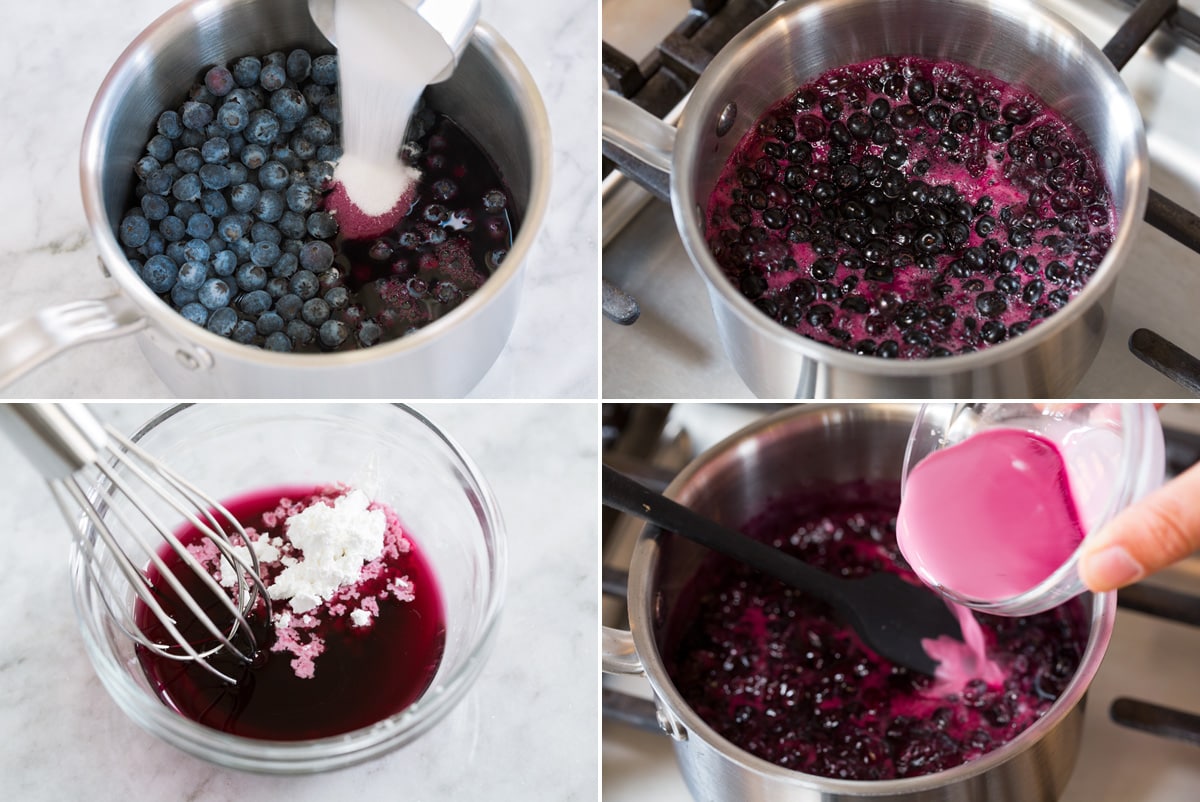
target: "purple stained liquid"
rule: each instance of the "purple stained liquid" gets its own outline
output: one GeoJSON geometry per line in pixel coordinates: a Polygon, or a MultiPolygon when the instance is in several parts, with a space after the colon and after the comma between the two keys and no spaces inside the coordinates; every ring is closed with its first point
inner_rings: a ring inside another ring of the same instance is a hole
{"type": "MultiPolygon", "coordinates": [[[[1076,601],[1035,617],[1005,618],[979,615],[989,656],[1005,671],[1002,685],[973,680],[959,693],[941,697],[932,691],[933,679],[892,664],[869,651],[854,632],[832,618],[827,607],[730,559],[713,555],[679,596],[663,639],[668,674],[689,705],[723,737],[752,754],[789,769],[832,778],[872,780],[927,775],[970,761],[1007,743],[1045,714],[1076,672],[1087,638],[1082,608],[1076,601]]],[[[838,576],[852,577],[890,570],[917,584],[917,578],[903,562],[894,537],[899,494],[895,485],[857,483],[831,487],[818,487],[775,501],[740,530],[838,576]]]]}
{"type": "Polygon", "coordinates": [[[878,59],[829,71],[772,107],[744,137],[723,169],[705,213],[708,246],[732,282],[768,316],[803,335],[838,348],[889,358],[925,358],[970,352],[1017,336],[1058,310],[1083,288],[1112,244],[1117,216],[1098,160],[1082,132],[1031,93],[961,64],[908,57],[878,59]]]}
{"type": "MultiPolygon", "coordinates": [[[[382,573],[360,588],[364,596],[371,595],[389,581],[406,575],[413,586],[413,601],[382,600],[370,627],[353,627],[347,614],[323,620],[316,631],[324,638],[324,651],[316,657],[313,677],[298,677],[288,653],[269,650],[276,636],[261,613],[250,620],[260,648],[258,661],[247,667],[223,651],[209,660],[218,669],[240,680],[234,687],[214,677],[195,663],[171,660],[139,646],[136,653],[143,670],[162,702],[183,716],[215,729],[249,738],[290,741],[326,737],[366,727],[404,710],[425,694],[441,662],[446,638],[445,614],[441,594],[429,563],[413,543],[411,550],[390,562],[382,573]]],[[[274,537],[284,534],[283,521],[271,525],[263,520],[285,499],[308,501],[340,495],[328,488],[287,487],[252,492],[224,504],[242,524],[274,537]]],[[[214,640],[152,569],[157,598],[192,644],[199,646],[214,640]]],[[[230,617],[174,552],[165,547],[161,553],[194,598],[209,601],[203,606],[217,623],[227,623],[230,617]]],[[[135,610],[136,622],[152,641],[172,642],[151,612],[139,601],[135,610]]],[[[177,533],[185,545],[201,541],[201,535],[189,525],[177,533]]],[[[388,526],[400,526],[392,513],[388,526]]]]}

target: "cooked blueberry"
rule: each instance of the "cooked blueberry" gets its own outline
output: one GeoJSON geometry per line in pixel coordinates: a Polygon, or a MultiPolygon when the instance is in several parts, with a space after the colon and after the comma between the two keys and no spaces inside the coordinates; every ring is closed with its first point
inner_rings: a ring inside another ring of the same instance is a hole
{"type": "Polygon", "coordinates": [[[934,86],[930,81],[924,78],[918,77],[912,80],[909,84],[907,93],[910,101],[917,106],[922,106],[930,102],[935,96],[934,86]]]}
{"type": "Polygon", "coordinates": [[[872,134],[872,141],[876,144],[885,145],[895,140],[895,131],[891,126],[886,123],[880,122],[874,128],[872,134]]]}
{"type": "Polygon", "coordinates": [[[895,279],[894,272],[890,266],[880,265],[872,265],[864,270],[864,278],[870,281],[881,283],[892,283],[895,279]]]}
{"type": "Polygon", "coordinates": [[[1064,283],[1069,276],[1069,268],[1061,261],[1056,260],[1051,262],[1046,266],[1045,275],[1048,280],[1058,284],[1064,283]]]}
{"type": "Polygon", "coordinates": [[[893,340],[887,340],[879,344],[876,353],[877,356],[887,359],[895,358],[899,356],[899,344],[893,340]]]}
{"type": "Polygon", "coordinates": [[[981,293],[976,297],[975,304],[978,311],[983,315],[987,317],[998,317],[1004,313],[1007,309],[1007,304],[1003,297],[999,293],[990,291],[981,293]]]}
{"type": "Polygon", "coordinates": [[[959,148],[960,144],[959,138],[950,133],[944,133],[938,138],[937,145],[942,149],[948,151],[955,151],[959,148]]]}
{"type": "Polygon", "coordinates": [[[898,144],[890,144],[884,150],[882,156],[884,163],[893,168],[901,168],[908,159],[909,151],[905,146],[898,144]]]}
{"type": "Polygon", "coordinates": [[[1013,275],[1001,275],[994,280],[994,285],[997,291],[1012,295],[1018,292],[1021,288],[1020,279],[1013,275]]]}
{"type": "Polygon", "coordinates": [[[871,119],[866,113],[859,111],[855,111],[848,119],[846,123],[846,128],[851,135],[857,139],[865,139],[870,136],[873,126],[871,119]]]}
{"type": "Polygon", "coordinates": [[[885,119],[889,116],[891,109],[891,104],[886,98],[879,98],[872,102],[869,108],[870,116],[877,120],[881,120],[885,119]]]}
{"type": "Polygon", "coordinates": [[[905,130],[913,128],[921,121],[921,114],[915,106],[908,104],[903,104],[893,110],[890,117],[892,124],[898,129],[905,130]]]}
{"type": "Polygon", "coordinates": [[[809,142],[817,141],[823,138],[826,131],[826,125],[820,118],[814,115],[805,115],[798,120],[797,125],[798,134],[805,140],[809,142]]]}
{"type": "Polygon", "coordinates": [[[818,328],[822,328],[828,326],[832,322],[834,314],[832,308],[824,304],[817,304],[810,307],[806,315],[806,319],[810,325],[818,328]]]}
{"type": "Polygon", "coordinates": [[[990,344],[995,344],[1004,340],[1007,335],[1007,331],[1004,325],[994,320],[989,320],[983,324],[980,330],[980,335],[984,341],[990,344]]]}
{"type": "Polygon", "coordinates": [[[832,279],[836,272],[836,263],[833,259],[825,257],[815,260],[810,267],[811,276],[820,281],[832,279]]]}
{"type": "Polygon", "coordinates": [[[1059,289],[1051,292],[1047,297],[1048,302],[1055,308],[1060,308],[1068,302],[1070,296],[1067,290],[1059,289]]]}
{"type": "Polygon", "coordinates": [[[1035,158],[1035,162],[1038,168],[1044,170],[1049,170],[1058,166],[1062,160],[1062,153],[1058,148],[1048,145],[1038,151],[1035,158]]]}
{"type": "Polygon", "coordinates": [[[762,214],[763,223],[768,229],[776,230],[784,228],[789,222],[787,214],[785,210],[778,207],[772,207],[765,210],[762,214]]]}

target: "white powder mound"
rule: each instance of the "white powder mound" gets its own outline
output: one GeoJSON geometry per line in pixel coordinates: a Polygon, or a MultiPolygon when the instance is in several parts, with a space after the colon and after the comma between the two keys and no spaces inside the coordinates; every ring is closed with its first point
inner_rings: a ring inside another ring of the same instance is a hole
{"type": "Polygon", "coordinates": [[[420,179],[420,171],[396,159],[380,162],[347,153],[338,162],[335,168],[334,180],[343,184],[347,194],[356,206],[368,216],[377,217],[390,212],[396,205],[420,179]]]}
{"type": "Polygon", "coordinates": [[[371,614],[367,611],[362,609],[357,609],[349,613],[354,626],[359,627],[367,626],[370,622],[371,618],[371,614]]]}
{"type": "MultiPolygon", "coordinates": [[[[280,560],[280,551],[270,543],[264,541],[255,544],[255,550],[261,565],[280,560]]],[[[223,586],[233,588],[237,583],[237,573],[226,557],[222,554],[220,558],[219,581],[223,586]]],[[[249,551],[246,547],[233,545],[229,549],[235,557],[244,565],[248,567],[252,565],[249,551]]]]}
{"type": "Polygon", "coordinates": [[[295,613],[305,613],[327,600],[342,586],[357,582],[363,565],[378,558],[382,554],[387,521],[381,510],[368,510],[369,500],[361,491],[355,490],[338,498],[332,507],[319,502],[286,520],[286,530],[289,541],[303,553],[303,559],[285,568],[267,590],[273,600],[289,600],[289,605],[295,613]]]}

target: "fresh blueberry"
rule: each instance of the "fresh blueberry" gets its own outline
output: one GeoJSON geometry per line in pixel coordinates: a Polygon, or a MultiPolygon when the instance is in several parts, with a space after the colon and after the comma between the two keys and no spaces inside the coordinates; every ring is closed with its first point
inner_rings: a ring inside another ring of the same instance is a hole
{"type": "Polygon", "coordinates": [[[239,212],[247,212],[253,209],[256,205],[259,199],[261,192],[257,185],[250,183],[244,183],[234,186],[230,194],[230,203],[235,210],[239,212]]]}
{"type": "Polygon", "coordinates": [[[290,277],[290,287],[293,293],[297,295],[303,300],[311,299],[317,295],[319,288],[319,283],[316,275],[311,271],[302,268],[290,277]]]}
{"type": "Polygon", "coordinates": [[[199,148],[208,137],[207,130],[207,126],[201,129],[185,129],[183,133],[178,141],[180,146],[186,148],[199,148]]]}
{"type": "Polygon", "coordinates": [[[297,272],[298,266],[298,260],[296,255],[289,253],[282,253],[279,258],[271,269],[272,275],[284,278],[289,278],[297,272]]]}
{"type": "Polygon", "coordinates": [[[293,347],[292,341],[287,334],[281,331],[275,331],[267,335],[264,342],[264,348],[271,351],[284,353],[292,351],[293,347]]]}
{"type": "Polygon", "coordinates": [[[172,241],[167,246],[165,253],[170,259],[178,265],[186,261],[186,252],[184,243],[180,241],[172,241]]]}
{"type": "Polygon", "coordinates": [[[215,164],[224,165],[229,161],[231,154],[229,142],[225,137],[214,137],[205,141],[201,148],[201,155],[204,162],[210,164],[215,164]]]}
{"type": "Polygon", "coordinates": [[[186,233],[186,228],[184,222],[174,215],[168,215],[159,222],[159,232],[167,242],[174,243],[182,239],[186,233]]]}
{"type": "Polygon", "coordinates": [[[142,279],[154,292],[163,293],[170,291],[176,281],[178,273],[178,265],[165,255],[158,255],[148,258],[142,269],[142,279]]]}
{"type": "Polygon", "coordinates": [[[135,174],[143,181],[152,173],[162,168],[161,162],[152,156],[147,155],[141,158],[135,165],[135,174]]]}
{"type": "Polygon", "coordinates": [[[209,244],[203,239],[198,238],[194,238],[184,244],[184,255],[186,260],[204,263],[208,262],[211,252],[209,244]]]}
{"type": "Polygon", "coordinates": [[[271,94],[270,101],[270,108],[283,122],[298,123],[304,119],[308,113],[307,102],[303,94],[293,88],[281,88],[271,94]]]}
{"type": "Polygon", "coordinates": [[[336,348],[342,345],[347,339],[349,335],[349,330],[345,323],[338,320],[330,319],[321,325],[319,332],[319,338],[322,344],[328,348],[336,348]]]}
{"type": "MultiPolygon", "coordinates": [[[[217,226],[217,234],[224,240],[231,243],[242,239],[246,232],[244,223],[240,215],[228,215],[220,219],[217,226]]],[[[237,208],[236,201],[233,207],[237,208]]]]}
{"type": "Polygon", "coordinates": [[[203,131],[214,118],[213,107],[207,103],[194,101],[188,101],[183,104],[180,117],[184,127],[196,131],[203,131]]]}
{"type": "Polygon", "coordinates": [[[199,212],[189,216],[186,226],[186,234],[194,239],[205,240],[214,235],[215,226],[212,219],[207,213],[199,212]]]}
{"type": "Polygon", "coordinates": [[[197,302],[191,302],[181,307],[179,311],[182,316],[197,325],[203,326],[207,323],[209,316],[209,310],[204,306],[197,302]]]}
{"type": "Polygon", "coordinates": [[[272,300],[268,292],[262,289],[255,289],[244,294],[237,299],[237,305],[245,315],[257,316],[265,312],[271,307],[272,300]]]}
{"type": "Polygon", "coordinates": [[[283,66],[269,63],[262,67],[259,77],[259,83],[262,88],[269,92],[273,92],[283,87],[287,80],[286,70],[283,66]]]}
{"type": "Polygon", "coordinates": [[[236,81],[230,70],[223,66],[213,66],[206,74],[204,80],[205,86],[215,97],[222,97],[228,94],[235,88],[236,81]]]}
{"type": "Polygon", "coordinates": [[[305,302],[302,309],[301,316],[303,321],[314,327],[320,327],[324,322],[330,318],[331,312],[329,304],[323,299],[314,297],[305,302]]]}
{"type": "Polygon", "coordinates": [[[251,56],[247,56],[238,59],[234,64],[232,70],[232,74],[239,87],[250,87],[254,85],[258,82],[261,69],[261,63],[259,59],[251,56]]]}
{"type": "Polygon", "coordinates": [[[235,102],[225,102],[217,113],[217,121],[223,130],[229,133],[234,133],[243,131],[249,123],[250,112],[245,105],[235,102]]]}
{"type": "Polygon", "coordinates": [[[301,125],[301,135],[317,147],[328,144],[334,137],[333,126],[324,118],[317,116],[309,116],[301,125]]]}
{"type": "Polygon", "coordinates": [[[200,198],[202,191],[202,184],[199,177],[193,173],[189,173],[176,180],[172,186],[172,195],[179,200],[186,201],[194,201],[200,198]]]}
{"type": "Polygon", "coordinates": [[[211,278],[204,282],[198,290],[198,301],[210,310],[216,310],[228,306],[232,297],[232,290],[228,282],[220,278],[211,278]]]}
{"type": "Polygon", "coordinates": [[[338,80],[338,64],[336,55],[321,55],[312,61],[311,69],[312,81],[318,85],[327,86],[337,85],[338,80]]]}
{"type": "Polygon", "coordinates": [[[298,318],[305,302],[297,295],[293,293],[285,293],[278,298],[275,303],[275,309],[278,313],[286,322],[298,318]]]}
{"type": "Polygon", "coordinates": [[[330,162],[324,161],[319,161],[309,169],[307,177],[310,186],[319,191],[324,191],[328,189],[332,186],[334,178],[334,167],[330,162]]]}
{"type": "Polygon", "coordinates": [[[156,125],[157,132],[168,139],[175,139],[181,136],[183,132],[183,128],[178,113],[173,110],[165,110],[159,116],[156,125]]]}
{"type": "Polygon", "coordinates": [[[255,324],[245,320],[238,320],[233,329],[230,339],[243,344],[252,344],[255,338],[257,333],[255,324]]]}
{"type": "Polygon", "coordinates": [[[311,236],[321,239],[327,239],[334,236],[337,232],[337,224],[335,218],[329,212],[319,211],[309,215],[306,222],[306,226],[308,231],[311,236]]]}
{"type": "MultiPolygon", "coordinates": [[[[324,294],[324,299],[329,306],[334,310],[338,310],[346,308],[349,304],[349,292],[345,286],[338,286],[330,289],[324,294]]],[[[419,279],[410,279],[410,293],[412,293],[411,282],[419,279]]]]}
{"type": "Polygon", "coordinates": [[[281,217],[285,208],[282,198],[278,192],[271,190],[264,190],[260,195],[254,207],[254,213],[260,220],[271,223],[276,223],[281,217]]]}
{"type": "Polygon", "coordinates": [[[284,278],[272,275],[268,280],[265,288],[272,298],[277,300],[288,293],[289,288],[288,281],[284,278]]]}
{"type": "Polygon", "coordinates": [[[236,269],[237,265],[237,259],[235,254],[229,250],[221,250],[212,257],[212,265],[213,271],[216,275],[224,277],[232,275],[236,269]]]}
{"type": "Polygon", "coordinates": [[[280,255],[280,250],[278,245],[269,241],[261,241],[254,244],[251,250],[251,259],[254,265],[264,268],[272,266],[278,259],[280,255]]]}
{"type": "MultiPolygon", "coordinates": [[[[121,242],[128,247],[136,248],[145,244],[149,238],[150,232],[150,223],[144,215],[130,214],[123,219],[119,229],[119,237],[121,242]]],[[[151,195],[146,197],[162,199],[151,195]]]]}
{"type": "Polygon", "coordinates": [[[289,209],[283,213],[277,225],[280,232],[290,239],[299,239],[304,237],[306,233],[305,216],[289,209]]]}
{"type": "Polygon", "coordinates": [[[151,231],[150,235],[145,245],[138,249],[139,254],[147,257],[164,253],[165,249],[165,241],[161,234],[157,231],[151,231]]]}
{"type": "Polygon", "coordinates": [[[257,321],[256,328],[259,334],[266,335],[281,331],[284,327],[284,322],[278,313],[271,311],[266,311],[260,315],[257,321]]]}
{"type": "Polygon", "coordinates": [[[290,147],[298,161],[303,164],[315,158],[317,149],[316,144],[302,135],[297,134],[292,137],[290,141],[290,147]]]}
{"type": "Polygon", "coordinates": [[[313,328],[299,320],[290,320],[286,325],[285,332],[290,341],[298,346],[305,346],[309,345],[314,341],[316,334],[313,328]]]}
{"type": "Polygon", "coordinates": [[[150,173],[146,179],[146,188],[151,193],[162,196],[168,194],[173,184],[174,180],[170,172],[165,169],[159,169],[150,173]]]}
{"type": "Polygon", "coordinates": [[[320,102],[318,109],[321,117],[336,125],[340,125],[342,121],[340,103],[340,99],[337,93],[332,93],[320,102]]]}
{"type": "MultiPolygon", "coordinates": [[[[273,142],[280,129],[280,120],[272,111],[265,109],[259,109],[252,112],[247,125],[243,132],[247,142],[254,144],[267,145],[273,142]]],[[[242,160],[249,167],[253,168],[251,164],[245,161],[244,155],[242,160]]]]}
{"type": "Polygon", "coordinates": [[[317,152],[317,159],[322,162],[326,162],[333,163],[340,159],[343,154],[343,151],[340,145],[331,144],[320,146],[317,152]]]}
{"type": "MultiPolygon", "coordinates": [[[[267,284],[268,274],[265,269],[252,263],[244,263],[235,271],[235,280],[239,288],[246,292],[260,291],[267,284]]],[[[263,295],[269,298],[268,294],[264,292],[263,295]]]]}
{"type": "Polygon", "coordinates": [[[250,170],[257,170],[267,161],[268,155],[266,148],[259,144],[247,144],[239,157],[243,165],[250,170]]]}
{"type": "Polygon", "coordinates": [[[316,200],[316,196],[312,188],[306,184],[292,184],[286,191],[286,201],[289,209],[294,212],[299,213],[309,212],[313,207],[316,200]]]}
{"type": "Polygon", "coordinates": [[[204,163],[203,157],[198,149],[194,148],[185,148],[176,152],[173,162],[184,173],[195,173],[204,163]]]}
{"type": "Polygon", "coordinates": [[[176,308],[181,308],[186,305],[198,301],[198,294],[196,289],[184,287],[177,282],[172,288],[170,292],[171,301],[176,308]]]}
{"type": "Polygon", "coordinates": [[[358,332],[358,341],[362,346],[368,347],[378,343],[382,335],[382,330],[378,323],[372,320],[366,320],[360,326],[358,332]]]}
{"type": "Polygon", "coordinates": [[[193,261],[185,261],[179,269],[177,277],[178,285],[187,289],[198,290],[204,283],[207,279],[207,267],[203,262],[193,261]]]}
{"type": "Polygon", "coordinates": [[[290,174],[287,168],[277,161],[268,161],[259,169],[258,182],[263,189],[282,190],[287,187],[290,179],[290,174]]]}
{"type": "Polygon", "coordinates": [[[143,213],[148,220],[157,221],[161,221],[169,215],[170,211],[170,204],[166,199],[158,195],[148,194],[142,197],[140,204],[143,213]]]}
{"type": "Polygon", "coordinates": [[[226,306],[215,309],[209,317],[205,328],[218,335],[228,337],[232,334],[234,328],[239,321],[237,314],[232,308],[226,306]]]}

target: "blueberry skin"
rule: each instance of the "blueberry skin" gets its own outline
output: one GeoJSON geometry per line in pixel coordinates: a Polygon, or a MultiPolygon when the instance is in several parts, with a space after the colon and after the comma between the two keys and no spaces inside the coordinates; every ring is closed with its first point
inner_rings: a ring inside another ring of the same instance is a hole
{"type": "Polygon", "coordinates": [[[183,317],[198,325],[203,326],[207,323],[209,316],[209,310],[203,305],[197,302],[192,302],[183,306],[179,311],[183,317]]]}
{"type": "Polygon", "coordinates": [[[279,230],[282,234],[290,239],[299,239],[304,237],[306,233],[306,224],[305,217],[301,214],[289,209],[283,213],[277,225],[279,230]]]}
{"type": "Polygon", "coordinates": [[[149,258],[143,266],[142,271],[143,280],[154,292],[161,293],[170,291],[176,281],[178,274],[178,265],[165,255],[158,255],[149,258]]]}
{"type": "Polygon", "coordinates": [[[170,211],[170,205],[167,200],[159,195],[153,194],[146,194],[141,200],[140,206],[146,218],[153,221],[161,221],[169,215],[170,211]]]}
{"type": "Polygon", "coordinates": [[[202,191],[202,186],[199,176],[189,173],[175,181],[172,187],[172,195],[179,200],[184,201],[194,201],[200,198],[202,191]]]}
{"type": "Polygon", "coordinates": [[[276,190],[282,190],[287,187],[290,179],[290,173],[284,165],[276,161],[269,161],[260,168],[258,176],[258,183],[263,189],[276,190]]]}
{"type": "Polygon", "coordinates": [[[250,87],[255,85],[259,80],[262,65],[259,59],[251,56],[246,56],[238,59],[234,64],[231,72],[238,86],[243,87],[250,87]]]}
{"type": "Polygon", "coordinates": [[[195,238],[184,244],[184,253],[186,260],[204,263],[209,261],[211,253],[211,249],[208,243],[205,239],[195,238]]]}
{"type": "Polygon", "coordinates": [[[150,232],[150,224],[145,216],[132,214],[125,217],[119,228],[119,237],[121,242],[128,247],[136,248],[145,244],[149,238],[150,232]]]}
{"type": "Polygon", "coordinates": [[[251,240],[256,243],[266,241],[279,245],[282,240],[282,236],[279,230],[275,226],[265,222],[260,221],[254,223],[251,228],[251,240]]]}
{"type": "Polygon", "coordinates": [[[178,310],[190,303],[196,302],[198,298],[197,290],[184,287],[177,282],[172,288],[170,292],[171,301],[178,310]]]}
{"type": "Polygon", "coordinates": [[[231,190],[230,197],[230,202],[233,208],[239,212],[247,212],[253,209],[257,203],[261,192],[257,185],[250,183],[243,183],[236,186],[231,190]]]}
{"type": "Polygon", "coordinates": [[[336,55],[321,55],[312,61],[311,70],[311,78],[316,85],[331,86],[338,84],[338,64],[336,55]]]}
{"type": "Polygon", "coordinates": [[[207,279],[207,268],[205,264],[201,262],[191,261],[186,261],[179,269],[177,277],[178,286],[182,286],[186,289],[197,290],[204,284],[207,279]]]}
{"type": "Polygon", "coordinates": [[[292,342],[286,334],[281,331],[275,331],[267,336],[264,343],[264,347],[268,350],[284,353],[292,351],[292,342]]]}
{"type": "Polygon", "coordinates": [[[235,80],[230,70],[223,66],[214,66],[205,74],[204,85],[215,97],[223,97],[233,90],[236,84],[235,80]]]}
{"type": "Polygon", "coordinates": [[[268,159],[268,152],[262,145],[255,143],[246,145],[239,157],[243,165],[250,170],[255,170],[260,168],[268,159]]]}
{"type": "Polygon", "coordinates": [[[269,92],[273,92],[283,87],[287,80],[286,70],[283,66],[269,63],[262,68],[259,78],[259,85],[269,92]]]}
{"type": "Polygon", "coordinates": [[[237,265],[237,259],[235,254],[230,250],[221,250],[212,257],[212,267],[215,274],[223,277],[232,275],[236,269],[237,265]]]}
{"type": "Polygon", "coordinates": [[[272,311],[267,311],[259,316],[256,324],[256,328],[259,334],[268,335],[277,332],[282,331],[284,327],[284,322],[280,315],[272,311]]]}
{"type": "Polygon", "coordinates": [[[309,215],[306,222],[306,226],[308,231],[311,236],[321,239],[327,239],[334,236],[337,232],[337,224],[335,219],[329,212],[319,211],[309,215]]]}
{"type": "Polygon", "coordinates": [[[270,100],[270,108],[278,116],[281,121],[293,123],[300,123],[308,114],[308,108],[306,99],[299,91],[289,88],[280,88],[272,94],[270,100]]]}
{"type": "Polygon", "coordinates": [[[207,329],[220,336],[229,337],[239,320],[237,314],[232,308],[226,306],[215,309],[211,314],[206,325],[207,329]]]}
{"type": "Polygon", "coordinates": [[[287,76],[290,80],[299,83],[308,78],[310,74],[312,63],[312,58],[308,51],[303,49],[297,49],[289,53],[286,61],[285,68],[287,76]]]}
{"type": "Polygon", "coordinates": [[[191,215],[188,219],[186,229],[188,235],[195,239],[203,239],[205,240],[214,235],[214,224],[212,218],[206,213],[201,212],[191,215]]]}
{"type": "Polygon", "coordinates": [[[230,339],[243,344],[252,344],[257,332],[254,324],[245,320],[238,320],[233,329],[230,339]]]}
{"type": "Polygon", "coordinates": [[[286,325],[285,332],[288,338],[294,343],[303,346],[309,345],[316,338],[316,332],[311,327],[299,320],[290,320],[286,325]]]}
{"type": "Polygon", "coordinates": [[[320,298],[312,298],[305,302],[302,308],[301,317],[304,322],[314,327],[319,327],[330,318],[331,310],[328,303],[324,300],[320,298]]]}
{"type": "Polygon", "coordinates": [[[184,128],[202,132],[209,123],[213,122],[214,116],[213,107],[207,103],[192,101],[187,101],[183,105],[180,115],[184,128]]]}
{"type": "Polygon", "coordinates": [[[287,188],[285,196],[288,208],[292,211],[298,213],[302,213],[310,211],[315,204],[316,196],[312,188],[305,184],[293,184],[287,188]]]}
{"type": "Polygon", "coordinates": [[[168,194],[174,181],[174,179],[166,169],[158,169],[150,173],[145,180],[147,190],[152,193],[157,195],[164,196],[168,194]]]}
{"type": "Polygon", "coordinates": [[[322,324],[319,330],[319,338],[322,344],[329,348],[335,348],[343,344],[349,336],[349,330],[347,326],[340,321],[331,319],[322,324]]]}
{"type": "Polygon", "coordinates": [[[220,278],[211,278],[204,282],[200,287],[197,295],[199,303],[211,310],[217,310],[228,305],[232,297],[232,290],[229,283],[220,278]]]}
{"type": "Polygon", "coordinates": [[[254,144],[266,145],[271,143],[279,133],[280,127],[280,120],[272,111],[265,109],[260,109],[251,113],[249,122],[243,133],[247,141],[254,144]]]}
{"type": "Polygon", "coordinates": [[[271,307],[272,300],[269,294],[265,290],[259,289],[247,293],[241,296],[237,302],[239,307],[245,314],[257,316],[267,311],[271,307]]]}
{"type": "Polygon", "coordinates": [[[181,136],[183,132],[183,128],[178,113],[173,110],[166,110],[159,115],[156,125],[157,132],[168,139],[175,139],[181,136]]]}
{"type": "Polygon", "coordinates": [[[276,312],[285,320],[288,321],[295,319],[299,316],[305,303],[299,296],[292,293],[288,293],[281,296],[276,300],[275,307],[276,312]]]}
{"type": "Polygon", "coordinates": [[[311,299],[317,295],[319,288],[319,282],[315,274],[307,270],[299,270],[290,278],[290,287],[293,293],[297,295],[303,300],[311,299]]]}
{"type": "Polygon", "coordinates": [[[269,241],[262,241],[254,244],[251,250],[251,259],[254,265],[265,268],[272,266],[279,259],[280,253],[279,245],[269,241]]]}
{"type": "Polygon", "coordinates": [[[240,103],[231,101],[223,104],[219,110],[216,119],[221,128],[227,132],[234,133],[243,131],[249,123],[250,111],[247,107],[240,103]]]}
{"type": "Polygon", "coordinates": [[[301,267],[314,273],[320,273],[327,269],[333,264],[334,256],[333,248],[328,243],[321,241],[309,241],[302,246],[299,256],[299,263],[301,267]]]}
{"type": "Polygon", "coordinates": [[[278,222],[284,211],[284,201],[278,192],[271,190],[266,190],[261,193],[255,206],[254,213],[260,220],[270,223],[278,222]]]}
{"type": "Polygon", "coordinates": [[[284,278],[289,278],[297,272],[298,266],[298,260],[295,255],[288,253],[282,253],[278,260],[274,265],[271,270],[272,275],[284,278]]]}
{"type": "MultiPolygon", "coordinates": [[[[251,263],[247,263],[240,266],[235,273],[235,279],[239,288],[247,292],[260,291],[266,284],[269,277],[267,273],[263,268],[251,263]]],[[[263,295],[269,299],[269,295],[264,291],[263,295]]]]}
{"type": "Polygon", "coordinates": [[[175,166],[187,173],[193,173],[200,168],[200,164],[204,164],[204,158],[196,148],[183,148],[185,149],[175,151],[175,156],[174,160],[175,166]]]}
{"type": "Polygon", "coordinates": [[[168,215],[159,222],[159,232],[167,242],[174,243],[183,238],[186,232],[185,224],[177,217],[173,215],[168,215]]]}

